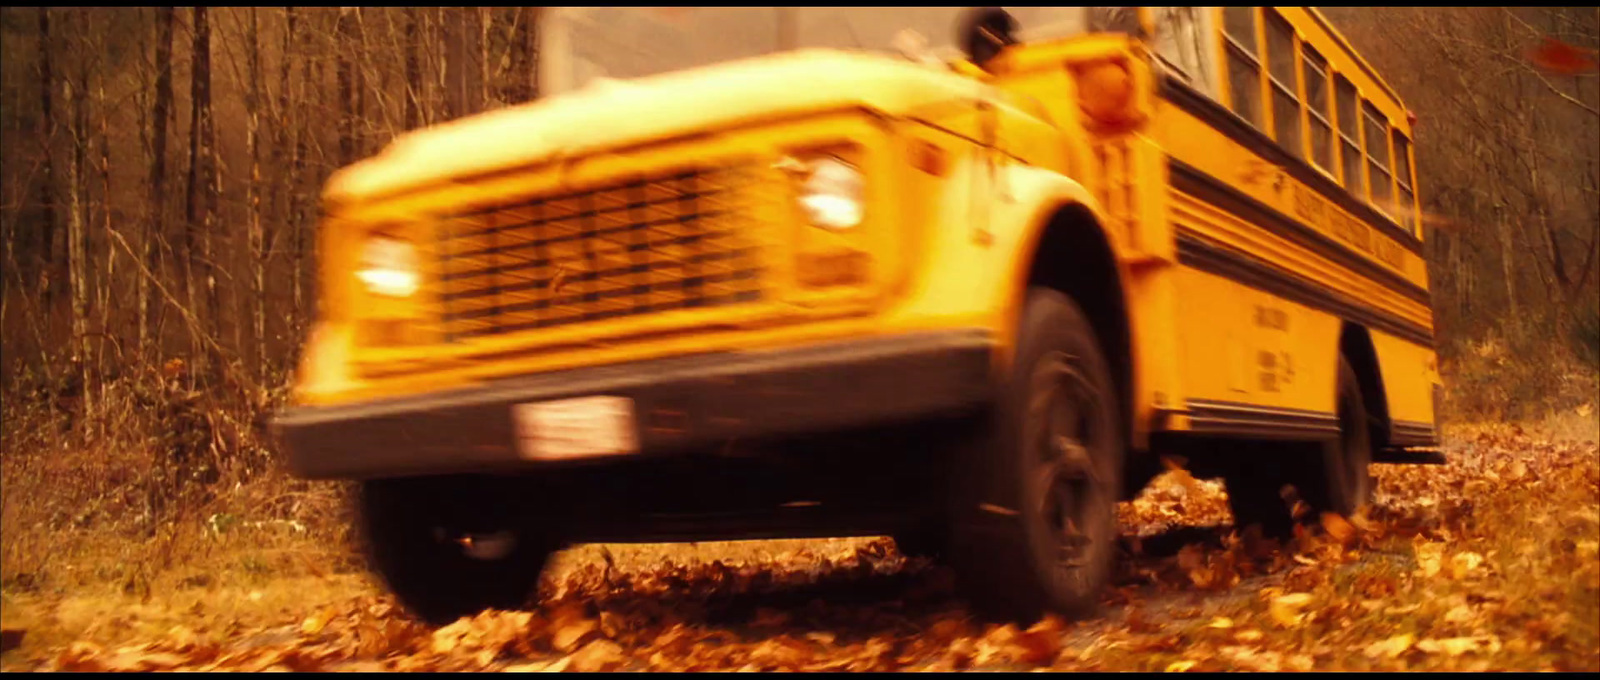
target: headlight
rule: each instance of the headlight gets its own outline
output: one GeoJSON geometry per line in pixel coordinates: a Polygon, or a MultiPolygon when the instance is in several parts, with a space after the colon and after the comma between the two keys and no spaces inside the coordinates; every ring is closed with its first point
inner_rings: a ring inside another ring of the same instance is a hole
{"type": "Polygon", "coordinates": [[[863,217],[864,182],[860,171],[853,166],[837,158],[825,157],[811,162],[799,201],[809,220],[813,225],[832,230],[847,230],[860,224],[863,217]]]}
{"type": "Polygon", "coordinates": [[[375,235],[367,239],[362,248],[359,268],[355,274],[370,293],[382,296],[402,298],[411,296],[418,290],[420,282],[416,249],[414,245],[408,241],[380,235],[375,235]]]}

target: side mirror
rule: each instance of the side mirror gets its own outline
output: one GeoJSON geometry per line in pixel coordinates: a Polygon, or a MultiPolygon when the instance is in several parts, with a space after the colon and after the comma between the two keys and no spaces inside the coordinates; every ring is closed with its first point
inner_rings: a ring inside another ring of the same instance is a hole
{"type": "Polygon", "coordinates": [[[1016,34],[1018,27],[1016,20],[1006,11],[996,6],[971,9],[961,21],[957,37],[965,55],[975,65],[983,69],[991,61],[1002,53],[1006,47],[1017,43],[1016,34]]]}

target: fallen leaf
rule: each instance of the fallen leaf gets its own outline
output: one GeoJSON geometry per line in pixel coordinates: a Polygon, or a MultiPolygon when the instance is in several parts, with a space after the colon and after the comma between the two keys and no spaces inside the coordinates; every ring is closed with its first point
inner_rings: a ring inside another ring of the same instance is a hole
{"type": "Polygon", "coordinates": [[[1413,635],[1406,633],[1367,645],[1364,651],[1369,658],[1377,658],[1381,657],[1394,658],[1399,656],[1412,647],[1414,639],[1413,635]]]}
{"type": "Polygon", "coordinates": [[[1506,475],[1507,479],[1514,481],[1519,480],[1528,475],[1528,470],[1527,466],[1524,462],[1519,460],[1512,463],[1506,475]]]}
{"type": "Polygon", "coordinates": [[[552,662],[533,662],[522,664],[514,664],[506,666],[502,669],[503,672],[512,673],[541,672],[550,666],[552,662]]]}
{"type": "Polygon", "coordinates": [[[592,619],[579,619],[565,622],[557,627],[552,636],[552,645],[558,650],[564,652],[570,652],[576,649],[598,633],[598,622],[592,619]]]}
{"type": "Polygon", "coordinates": [[[1185,672],[1197,665],[1198,661],[1188,660],[1181,660],[1168,665],[1164,672],[1175,673],[1185,672]]]}
{"type": "Polygon", "coordinates": [[[1292,669],[1303,672],[1309,671],[1313,669],[1315,665],[1314,659],[1307,655],[1299,654],[1288,656],[1287,663],[1292,669]]]}
{"type": "Polygon", "coordinates": [[[762,641],[750,654],[751,660],[761,662],[766,665],[785,670],[797,670],[809,660],[813,649],[806,643],[784,635],[762,641]]]}
{"type": "Polygon", "coordinates": [[[1061,649],[1061,638],[1058,632],[1046,629],[1039,630],[1031,629],[1015,636],[1011,649],[1008,650],[1013,658],[1023,663],[1038,665],[1052,662],[1061,649]]]}
{"type": "Polygon", "coordinates": [[[1259,641],[1264,637],[1264,633],[1257,629],[1242,630],[1235,634],[1235,639],[1246,643],[1259,641]]]}
{"type": "Polygon", "coordinates": [[[323,612],[306,618],[301,624],[300,629],[303,634],[310,636],[319,633],[325,628],[329,621],[329,617],[323,612]]]}
{"type": "Polygon", "coordinates": [[[1300,611],[1313,601],[1313,596],[1305,592],[1274,597],[1269,604],[1269,613],[1275,622],[1284,627],[1298,626],[1306,616],[1300,611]]]}
{"type": "Polygon", "coordinates": [[[570,656],[572,670],[579,672],[600,672],[614,670],[624,662],[622,648],[614,642],[602,639],[592,641],[570,656]]]}
{"type": "Polygon", "coordinates": [[[1432,578],[1441,572],[1444,550],[1445,546],[1441,543],[1419,543],[1413,545],[1416,561],[1423,576],[1432,578]]]}
{"type": "Polygon", "coordinates": [[[1478,646],[1478,640],[1467,637],[1458,637],[1442,639],[1425,639],[1418,642],[1415,646],[1426,653],[1442,653],[1454,657],[1476,650],[1478,646]]]}
{"type": "Polygon", "coordinates": [[[1464,623],[1471,620],[1473,615],[1472,608],[1468,605],[1463,604],[1454,607],[1445,614],[1443,618],[1448,623],[1464,623]]]}
{"type": "Polygon", "coordinates": [[[463,640],[471,631],[471,621],[467,619],[462,619],[434,631],[431,641],[431,649],[436,654],[449,655],[461,644],[463,640]]]}
{"type": "Polygon", "coordinates": [[[1480,554],[1473,552],[1463,552],[1457,554],[1452,557],[1451,562],[1452,576],[1458,580],[1463,579],[1474,571],[1483,562],[1483,558],[1480,554]]]}
{"type": "Polygon", "coordinates": [[[1234,627],[1234,623],[1229,617],[1217,617],[1208,624],[1208,627],[1216,629],[1230,629],[1234,627]]]}
{"type": "Polygon", "coordinates": [[[1584,540],[1576,542],[1574,547],[1577,554],[1581,559],[1592,561],[1598,556],[1600,556],[1600,542],[1584,540]]]}
{"type": "Polygon", "coordinates": [[[1342,544],[1347,544],[1355,535],[1357,528],[1339,514],[1330,512],[1323,512],[1320,517],[1323,528],[1333,538],[1342,544]]]}

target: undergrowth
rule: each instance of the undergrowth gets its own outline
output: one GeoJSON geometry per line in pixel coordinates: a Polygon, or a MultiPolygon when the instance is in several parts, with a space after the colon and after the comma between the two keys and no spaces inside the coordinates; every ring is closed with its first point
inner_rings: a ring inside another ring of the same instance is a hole
{"type": "Polygon", "coordinates": [[[159,577],[190,579],[221,571],[265,575],[348,568],[346,486],[293,479],[282,467],[268,433],[268,418],[284,401],[283,393],[197,385],[181,360],[127,374],[86,391],[81,382],[26,374],[14,377],[0,408],[0,466],[4,492],[0,502],[0,589],[25,592],[59,591],[92,585],[118,587],[131,592],[148,590],[159,577]]]}

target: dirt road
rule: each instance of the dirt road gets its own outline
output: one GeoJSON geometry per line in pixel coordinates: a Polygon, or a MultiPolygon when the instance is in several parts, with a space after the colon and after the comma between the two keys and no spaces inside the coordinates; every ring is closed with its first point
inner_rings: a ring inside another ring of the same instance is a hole
{"type": "Polygon", "coordinates": [[[753,542],[662,546],[581,546],[560,555],[546,572],[546,604],[533,612],[491,612],[435,630],[411,622],[361,573],[253,580],[223,573],[162,593],[5,593],[3,670],[815,670],[1404,670],[1600,670],[1600,450],[1593,441],[1550,441],[1502,427],[1463,429],[1449,441],[1450,466],[1375,469],[1381,483],[1374,506],[1361,518],[1325,517],[1287,546],[1234,535],[1222,488],[1173,472],[1123,511],[1125,557],[1099,617],[1074,623],[1050,618],[1024,628],[976,621],[953,591],[948,570],[899,556],[888,539],[753,542]]]}

